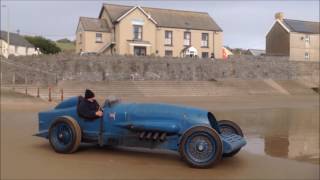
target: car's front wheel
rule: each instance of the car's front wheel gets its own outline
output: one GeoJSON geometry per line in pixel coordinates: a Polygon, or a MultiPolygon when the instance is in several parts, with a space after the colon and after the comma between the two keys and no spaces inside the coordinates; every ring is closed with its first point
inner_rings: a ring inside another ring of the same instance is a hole
{"type": "Polygon", "coordinates": [[[79,124],[73,118],[64,116],[65,117],[60,117],[55,120],[52,124],[49,130],[49,141],[52,147],[56,152],[61,153],[71,153],[75,152],[78,148],[81,142],[81,130],[79,124]]]}
{"type": "Polygon", "coordinates": [[[185,133],[183,135],[180,143],[179,150],[182,157],[187,163],[193,167],[200,168],[204,168],[209,167],[216,163],[221,159],[222,155],[222,150],[223,146],[220,137],[216,131],[212,128],[205,126],[195,126],[190,129],[185,133]]]}
{"type": "MultiPolygon", "coordinates": [[[[218,122],[221,134],[222,133],[229,133],[236,134],[242,137],[244,136],[242,131],[240,127],[235,123],[233,121],[227,120],[222,120],[218,121],[218,122]]],[[[224,153],[223,156],[224,157],[231,157],[238,153],[239,152],[241,148],[239,148],[232,152],[228,153],[224,153]]]]}

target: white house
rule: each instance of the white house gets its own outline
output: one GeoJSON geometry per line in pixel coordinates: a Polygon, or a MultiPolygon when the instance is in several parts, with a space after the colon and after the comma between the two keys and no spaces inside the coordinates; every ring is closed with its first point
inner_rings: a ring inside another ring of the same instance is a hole
{"type": "Polygon", "coordinates": [[[39,54],[39,51],[23,37],[16,33],[10,33],[9,39],[9,43],[10,45],[8,49],[8,40],[7,42],[8,35],[6,31],[1,31],[0,36],[0,56],[7,58],[11,55],[18,56],[37,55],[39,54]]]}

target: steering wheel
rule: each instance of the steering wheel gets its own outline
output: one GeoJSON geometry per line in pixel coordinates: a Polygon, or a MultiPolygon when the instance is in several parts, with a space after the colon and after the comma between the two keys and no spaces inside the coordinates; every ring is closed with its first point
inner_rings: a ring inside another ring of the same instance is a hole
{"type": "MultiPolygon", "coordinates": [[[[104,108],[108,106],[109,108],[111,104],[109,100],[107,98],[104,102],[103,107],[104,108]]],[[[101,108],[100,106],[99,108],[101,108]]]]}
{"type": "Polygon", "coordinates": [[[107,107],[111,107],[113,103],[114,104],[118,102],[120,102],[120,99],[119,99],[115,97],[111,97],[114,99],[111,99],[107,98],[104,103],[103,108],[107,107]]]}

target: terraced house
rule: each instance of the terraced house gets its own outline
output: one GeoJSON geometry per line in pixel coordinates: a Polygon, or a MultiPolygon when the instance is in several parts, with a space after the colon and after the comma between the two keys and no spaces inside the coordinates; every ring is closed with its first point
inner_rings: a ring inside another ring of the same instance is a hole
{"type": "Polygon", "coordinates": [[[286,19],[283,13],[275,13],[275,22],[266,37],[266,51],[267,55],[284,56],[288,56],[290,60],[303,61],[319,61],[320,35],[320,26],[319,22],[304,21],[300,20],[286,19]]]}
{"type": "Polygon", "coordinates": [[[204,12],[199,12],[165,9],[135,6],[127,6],[111,4],[103,4],[98,18],[80,17],[76,33],[76,52],[90,52],[114,54],[127,55],[144,55],[167,56],[181,57],[188,56],[195,56],[207,58],[213,54],[217,58],[222,58],[222,37],[223,33],[221,29],[208,13],[204,12]]]}
{"type": "Polygon", "coordinates": [[[7,31],[0,31],[0,57],[4,57],[7,58],[12,55],[13,56],[21,56],[36,55],[40,54],[40,51],[31,44],[22,36],[16,33],[14,33],[10,32],[9,35],[7,31]]]}

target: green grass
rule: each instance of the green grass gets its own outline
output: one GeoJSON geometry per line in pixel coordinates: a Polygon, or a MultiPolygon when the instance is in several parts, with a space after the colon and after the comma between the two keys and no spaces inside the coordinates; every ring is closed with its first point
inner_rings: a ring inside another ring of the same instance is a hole
{"type": "Polygon", "coordinates": [[[65,51],[70,51],[68,52],[72,51],[75,51],[75,44],[73,43],[66,43],[56,42],[57,46],[64,52],[65,51]]]}

